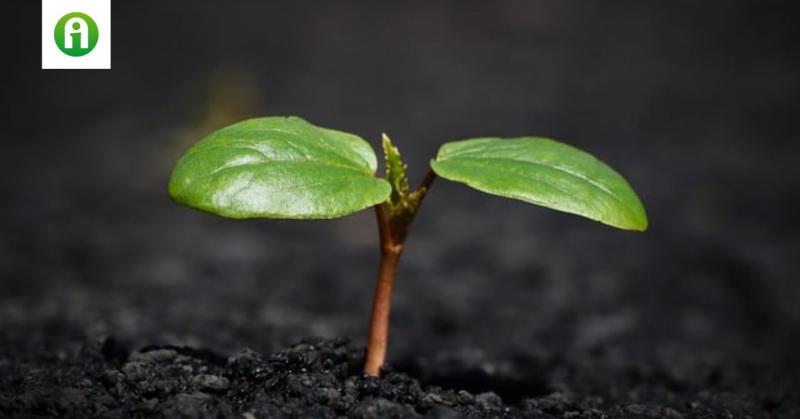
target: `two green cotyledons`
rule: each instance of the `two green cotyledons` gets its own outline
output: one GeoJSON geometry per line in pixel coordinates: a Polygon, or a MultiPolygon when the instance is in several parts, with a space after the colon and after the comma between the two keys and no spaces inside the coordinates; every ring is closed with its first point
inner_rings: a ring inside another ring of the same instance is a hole
{"type": "MultiPolygon", "coordinates": [[[[392,186],[385,179],[375,177],[377,162],[374,151],[367,142],[355,135],[316,126],[298,117],[267,117],[243,121],[214,132],[190,149],[179,161],[170,178],[169,193],[176,201],[193,208],[231,218],[268,218],[325,219],[341,217],[387,201],[392,193],[392,186]]],[[[431,162],[431,168],[439,177],[464,184],[481,191],[583,216],[622,229],[642,231],[647,228],[647,217],[638,197],[621,175],[588,153],[554,140],[534,137],[509,138],[481,138],[445,143],[431,162]]]]}

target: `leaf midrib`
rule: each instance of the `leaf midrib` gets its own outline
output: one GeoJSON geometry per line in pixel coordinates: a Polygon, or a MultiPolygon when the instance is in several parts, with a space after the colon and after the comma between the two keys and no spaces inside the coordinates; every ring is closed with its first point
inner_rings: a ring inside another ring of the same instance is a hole
{"type": "Polygon", "coordinates": [[[220,167],[201,177],[210,177],[218,175],[221,172],[232,169],[238,169],[250,166],[267,165],[274,163],[289,164],[307,164],[320,166],[333,167],[351,172],[359,177],[368,178],[373,178],[377,179],[375,176],[369,175],[361,171],[353,169],[352,167],[333,164],[316,160],[289,160],[267,159],[262,161],[234,164],[236,165],[224,166],[220,167]]]}

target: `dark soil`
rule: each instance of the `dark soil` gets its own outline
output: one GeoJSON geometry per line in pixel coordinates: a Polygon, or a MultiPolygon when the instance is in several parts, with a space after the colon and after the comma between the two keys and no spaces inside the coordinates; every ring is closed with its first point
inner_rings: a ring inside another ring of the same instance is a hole
{"type": "Polygon", "coordinates": [[[174,346],[148,346],[132,352],[112,338],[88,342],[73,353],[31,353],[29,362],[5,363],[0,368],[0,413],[7,418],[50,417],[81,417],[248,418],[295,417],[409,418],[414,417],[443,418],[465,417],[486,418],[691,418],[799,417],[800,408],[797,398],[787,398],[785,383],[777,381],[756,381],[751,372],[721,362],[694,366],[690,372],[678,363],[657,367],[633,364],[621,369],[608,369],[608,358],[597,352],[582,360],[521,358],[502,364],[466,354],[453,353],[433,364],[423,363],[411,367],[417,377],[389,369],[380,380],[360,374],[364,354],[344,339],[308,340],[272,354],[261,354],[246,348],[227,357],[208,350],[174,346]]]}

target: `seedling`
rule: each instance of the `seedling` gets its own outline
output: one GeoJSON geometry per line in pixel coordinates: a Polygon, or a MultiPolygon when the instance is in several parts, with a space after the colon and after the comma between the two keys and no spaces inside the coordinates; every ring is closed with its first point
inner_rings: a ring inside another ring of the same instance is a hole
{"type": "Polygon", "coordinates": [[[409,186],[405,164],[387,136],[383,137],[386,176],[376,178],[377,161],[374,151],[367,142],[355,135],[313,125],[299,117],[267,117],[242,121],[212,133],[189,150],[179,159],[170,179],[169,192],[174,200],[189,207],[229,218],[333,219],[373,206],[377,217],[381,254],[378,277],[373,303],[364,372],[378,377],[386,356],[391,298],[397,267],[411,223],[436,177],[458,182],[487,193],[515,199],[588,218],[621,229],[644,232],[648,223],[645,211],[638,197],[621,175],[588,153],[551,139],[532,137],[471,139],[446,143],[439,150],[420,186],[413,190],[409,186]]]}

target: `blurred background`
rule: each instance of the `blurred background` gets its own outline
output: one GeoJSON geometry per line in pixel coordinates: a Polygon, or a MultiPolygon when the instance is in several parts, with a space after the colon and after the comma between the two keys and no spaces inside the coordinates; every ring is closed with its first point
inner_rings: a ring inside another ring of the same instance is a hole
{"type": "Polygon", "coordinates": [[[85,338],[112,336],[135,346],[169,343],[209,348],[224,354],[245,347],[268,352],[307,336],[351,336],[358,345],[364,342],[378,256],[372,211],[332,221],[233,221],[175,206],[165,193],[170,170],[181,153],[207,133],[246,117],[297,114],[316,124],[356,133],[378,148],[381,131],[389,134],[407,159],[413,183],[419,180],[441,142],[477,136],[541,135],[557,138],[588,150],[623,173],[640,194],[652,223],[646,234],[622,232],[580,218],[480,193],[454,183],[437,181],[417,218],[401,265],[394,302],[389,360],[399,365],[456,351],[480,358],[505,359],[515,354],[555,357],[587,352],[618,367],[634,358],[680,366],[690,375],[695,364],[721,359],[790,371],[798,366],[800,323],[797,232],[800,207],[800,52],[800,28],[788,2],[752,1],[454,1],[450,2],[288,1],[113,1],[112,71],[40,71],[38,2],[15,2],[1,29],[6,33],[0,143],[0,336],[6,357],[24,358],[28,348],[51,348],[55,353],[79,346],[85,338]]]}

